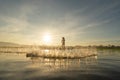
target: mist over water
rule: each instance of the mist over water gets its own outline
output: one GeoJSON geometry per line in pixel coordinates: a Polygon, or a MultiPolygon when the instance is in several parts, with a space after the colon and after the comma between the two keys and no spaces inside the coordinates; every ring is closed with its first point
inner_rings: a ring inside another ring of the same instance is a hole
{"type": "Polygon", "coordinates": [[[26,57],[26,54],[22,53],[21,54],[15,53],[0,53],[0,80],[119,80],[120,72],[120,51],[118,50],[114,50],[110,49],[108,50],[97,50],[97,56],[93,56],[77,59],[53,59],[38,57],[26,57]]]}

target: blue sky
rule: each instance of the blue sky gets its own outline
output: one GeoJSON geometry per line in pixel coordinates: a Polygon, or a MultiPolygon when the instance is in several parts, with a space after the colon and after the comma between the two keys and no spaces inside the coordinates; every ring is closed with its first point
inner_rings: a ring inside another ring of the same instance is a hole
{"type": "Polygon", "coordinates": [[[60,45],[61,41],[61,37],[65,36],[66,40],[66,45],[74,45],[103,44],[120,44],[120,43],[116,43],[116,41],[120,41],[120,0],[0,0],[0,41],[13,42],[23,44],[37,44],[44,45],[45,43],[43,39],[44,35],[49,35],[51,39],[51,41],[50,45],[60,45]]]}

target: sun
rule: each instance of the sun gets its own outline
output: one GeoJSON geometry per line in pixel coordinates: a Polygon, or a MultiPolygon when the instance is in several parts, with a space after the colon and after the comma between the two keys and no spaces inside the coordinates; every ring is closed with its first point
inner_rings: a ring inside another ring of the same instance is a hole
{"type": "Polygon", "coordinates": [[[43,37],[44,44],[50,44],[51,42],[51,36],[49,34],[45,34],[43,37]]]}

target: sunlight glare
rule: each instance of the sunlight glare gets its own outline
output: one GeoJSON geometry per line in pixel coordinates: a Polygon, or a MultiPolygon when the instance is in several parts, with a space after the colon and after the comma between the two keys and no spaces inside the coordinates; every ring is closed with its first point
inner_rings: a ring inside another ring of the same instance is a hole
{"type": "Polygon", "coordinates": [[[44,35],[43,40],[45,44],[50,44],[51,42],[51,36],[49,34],[45,34],[47,35],[44,35]]]}

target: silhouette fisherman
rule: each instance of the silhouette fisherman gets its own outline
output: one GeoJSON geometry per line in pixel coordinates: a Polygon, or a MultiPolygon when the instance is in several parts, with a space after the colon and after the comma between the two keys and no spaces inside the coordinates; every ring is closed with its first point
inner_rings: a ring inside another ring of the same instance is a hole
{"type": "Polygon", "coordinates": [[[65,39],[66,38],[62,37],[62,42],[61,40],[62,44],[62,49],[65,49],[65,39]]]}

